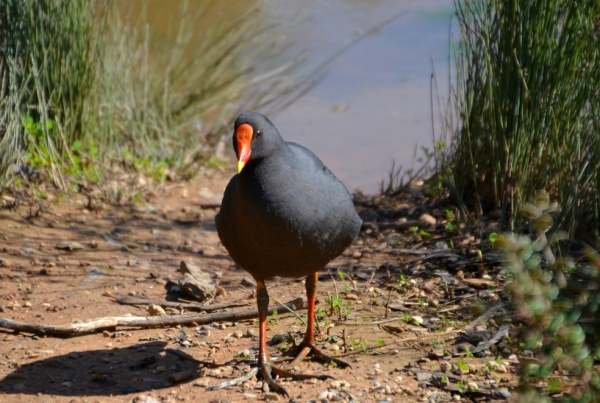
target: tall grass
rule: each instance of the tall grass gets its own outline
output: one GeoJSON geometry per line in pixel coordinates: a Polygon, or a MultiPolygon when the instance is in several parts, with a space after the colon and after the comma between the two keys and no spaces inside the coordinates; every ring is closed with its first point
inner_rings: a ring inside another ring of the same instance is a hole
{"type": "MultiPolygon", "coordinates": [[[[96,80],[96,71],[93,61],[99,56],[101,35],[103,24],[102,12],[97,16],[91,2],[77,1],[45,0],[36,2],[18,0],[4,0],[0,6],[0,184],[5,180],[11,164],[28,151],[56,162],[61,159],[66,148],[82,136],[86,118],[85,109],[96,80]]],[[[59,180],[61,175],[53,175],[53,179],[59,180]]],[[[51,165],[50,161],[37,161],[51,165]]]]}
{"type": "Polygon", "coordinates": [[[68,172],[81,179],[97,181],[114,166],[126,163],[138,169],[148,169],[163,173],[167,170],[191,176],[198,164],[210,158],[235,116],[243,110],[271,107],[275,109],[290,102],[311,83],[296,73],[305,56],[301,54],[281,61],[281,38],[287,28],[265,24],[264,11],[256,6],[237,20],[212,19],[202,38],[198,38],[194,29],[205,9],[200,7],[197,13],[191,13],[186,1],[173,20],[173,35],[164,35],[159,44],[143,19],[132,25],[118,12],[110,0],[96,2],[55,0],[5,0],[0,6],[0,190],[10,174],[10,165],[16,161],[47,170],[57,187],[67,188],[63,173],[68,172]]]}
{"type": "Polygon", "coordinates": [[[281,28],[264,24],[264,11],[256,6],[236,20],[216,19],[200,41],[194,35],[194,26],[202,16],[203,7],[196,14],[190,13],[186,1],[175,22],[177,31],[157,44],[145,24],[126,25],[122,16],[115,12],[110,16],[109,33],[102,73],[102,100],[99,133],[109,154],[125,149],[131,152],[134,158],[142,158],[153,163],[165,163],[184,173],[191,174],[196,162],[210,157],[225,132],[229,133],[231,121],[242,111],[264,107],[277,100],[283,105],[307,84],[295,73],[305,55],[294,56],[282,63],[274,63],[273,59],[281,50],[280,40],[284,32],[281,28]]]}
{"type": "Polygon", "coordinates": [[[480,0],[456,0],[456,6],[461,35],[460,48],[456,50],[456,81],[453,88],[453,120],[458,123],[449,159],[451,170],[449,177],[458,197],[464,203],[477,205],[481,210],[502,209],[504,221],[512,228],[520,225],[516,213],[521,203],[532,198],[537,190],[545,189],[564,207],[557,220],[557,227],[573,233],[598,233],[600,216],[600,172],[598,166],[600,159],[600,2],[584,0],[526,0],[522,1],[480,0]]]}

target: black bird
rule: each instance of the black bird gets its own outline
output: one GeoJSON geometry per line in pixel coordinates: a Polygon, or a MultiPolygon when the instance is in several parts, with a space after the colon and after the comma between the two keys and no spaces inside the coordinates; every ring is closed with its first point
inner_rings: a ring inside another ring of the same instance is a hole
{"type": "Polygon", "coordinates": [[[316,349],[314,341],[314,317],[318,272],[347,248],[358,235],[362,222],[356,212],[350,195],[345,187],[321,161],[309,150],[297,144],[284,141],[275,127],[265,116],[254,112],[240,114],[234,124],[233,145],[238,161],[237,174],[230,181],[224,193],[221,208],[216,217],[216,226],[220,240],[235,262],[254,277],[257,283],[257,302],[259,313],[259,347],[258,366],[263,378],[274,391],[287,395],[286,391],[273,380],[271,372],[281,376],[292,376],[288,369],[293,367],[309,354],[319,359],[329,362],[333,361],[342,367],[349,366],[345,362],[322,353],[316,349]],[[306,290],[308,302],[307,330],[296,357],[289,365],[275,366],[271,361],[266,348],[266,319],[269,300],[265,281],[276,276],[296,278],[306,276],[306,290]]]}

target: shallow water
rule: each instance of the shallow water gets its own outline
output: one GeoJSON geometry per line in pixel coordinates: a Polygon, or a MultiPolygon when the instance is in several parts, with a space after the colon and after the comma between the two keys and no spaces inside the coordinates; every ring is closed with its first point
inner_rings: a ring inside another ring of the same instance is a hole
{"type": "MultiPolygon", "coordinates": [[[[305,16],[289,35],[293,44],[292,51],[307,49],[312,52],[309,62],[317,63],[331,55],[345,43],[393,16],[406,10],[406,14],[369,35],[334,60],[329,66],[327,75],[322,82],[277,116],[270,116],[286,140],[297,142],[313,150],[346,185],[351,190],[359,189],[367,193],[377,192],[381,181],[387,178],[393,161],[409,169],[413,163],[415,145],[431,148],[432,119],[430,102],[430,80],[434,66],[440,92],[447,95],[450,18],[453,11],[453,0],[307,0],[302,2],[282,0],[268,3],[269,23],[288,25],[299,15],[305,16]]],[[[250,6],[251,2],[228,0],[214,3],[206,11],[210,14],[242,15],[250,6]]],[[[146,0],[147,16],[166,16],[172,10],[179,8],[181,0],[146,0]]],[[[166,29],[168,18],[158,18],[158,29],[166,29]]],[[[193,0],[188,3],[192,9],[205,2],[193,0]]],[[[127,3],[129,8],[136,7],[135,2],[127,3]]],[[[434,115],[435,121],[439,122],[439,116],[434,115]]]]}
{"type": "Polygon", "coordinates": [[[382,28],[374,35],[370,35],[336,59],[331,65],[326,79],[302,98],[274,119],[282,135],[313,150],[351,190],[360,189],[367,193],[377,192],[381,181],[388,176],[393,161],[407,168],[411,168],[416,143],[431,148],[431,134],[430,79],[434,65],[440,93],[447,94],[450,17],[453,11],[453,0],[387,1],[353,1],[336,0],[328,2],[314,2],[308,17],[313,20],[308,26],[310,35],[304,37],[306,45],[318,55],[325,54],[361,29],[365,31],[394,15],[406,10],[407,14],[382,28]]]}

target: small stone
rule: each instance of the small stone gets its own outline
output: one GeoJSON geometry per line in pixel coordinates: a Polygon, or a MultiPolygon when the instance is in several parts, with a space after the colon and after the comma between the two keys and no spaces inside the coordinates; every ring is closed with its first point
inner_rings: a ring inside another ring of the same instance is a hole
{"type": "Polygon", "coordinates": [[[347,294],[346,297],[347,300],[351,300],[355,301],[358,300],[358,296],[355,294],[349,293],[351,294],[347,294]]]}
{"type": "Polygon", "coordinates": [[[503,364],[498,364],[494,369],[495,372],[502,373],[506,373],[508,372],[506,366],[503,364]]]}
{"type": "Polygon", "coordinates": [[[232,335],[234,338],[239,339],[243,337],[244,333],[241,331],[237,331],[232,334],[232,335]]]}
{"type": "Polygon", "coordinates": [[[469,369],[464,369],[464,370],[459,367],[457,367],[453,369],[452,373],[456,375],[465,375],[469,374],[469,369]]]}
{"type": "Polygon", "coordinates": [[[104,291],[102,295],[106,297],[108,297],[112,298],[113,296],[113,294],[109,291],[104,291]]]}
{"type": "Polygon", "coordinates": [[[353,251],[352,258],[357,259],[361,258],[362,257],[362,253],[358,251],[355,251],[354,253],[353,251]]]}
{"type": "Polygon", "coordinates": [[[256,335],[256,331],[255,333],[254,329],[249,328],[246,332],[246,337],[254,337],[256,335]]]}
{"type": "Polygon", "coordinates": [[[73,251],[80,250],[84,248],[83,245],[80,244],[76,242],[72,242],[69,241],[65,242],[61,242],[56,245],[56,249],[69,251],[73,251]]]}
{"type": "Polygon", "coordinates": [[[444,361],[440,363],[440,371],[446,373],[450,371],[452,366],[451,365],[449,362],[444,361]]]}
{"type": "Polygon", "coordinates": [[[205,379],[201,379],[193,383],[195,384],[192,385],[196,386],[203,387],[208,387],[209,383],[209,380],[204,378],[205,379]]]}
{"type": "Polygon", "coordinates": [[[151,317],[152,316],[165,316],[166,314],[165,310],[160,306],[155,304],[152,304],[148,306],[147,310],[151,317]]]}
{"type": "Polygon", "coordinates": [[[433,226],[436,225],[437,221],[434,217],[426,213],[420,217],[420,221],[425,225],[433,226]]]}
{"type": "Polygon", "coordinates": [[[478,391],[479,389],[478,385],[474,382],[470,381],[472,382],[468,382],[467,385],[468,390],[474,392],[478,391]]]}
{"type": "Polygon", "coordinates": [[[323,400],[328,399],[328,394],[330,393],[326,390],[322,392],[318,395],[318,399],[320,400],[323,400]]]}
{"type": "Polygon", "coordinates": [[[273,392],[265,392],[263,396],[265,401],[279,401],[280,399],[279,395],[277,393],[273,392]]]}
{"type": "Polygon", "coordinates": [[[335,380],[333,381],[331,381],[330,384],[331,388],[336,389],[340,389],[341,385],[341,383],[339,381],[335,380]]]}

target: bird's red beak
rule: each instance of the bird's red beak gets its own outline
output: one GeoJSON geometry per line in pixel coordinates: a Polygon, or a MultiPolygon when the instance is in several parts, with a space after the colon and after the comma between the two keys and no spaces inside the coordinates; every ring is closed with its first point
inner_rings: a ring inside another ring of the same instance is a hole
{"type": "Polygon", "coordinates": [[[253,128],[248,124],[241,124],[236,131],[235,136],[236,136],[238,160],[237,165],[237,173],[239,174],[245,166],[246,162],[250,159],[251,153],[251,142],[253,135],[253,128]]]}

